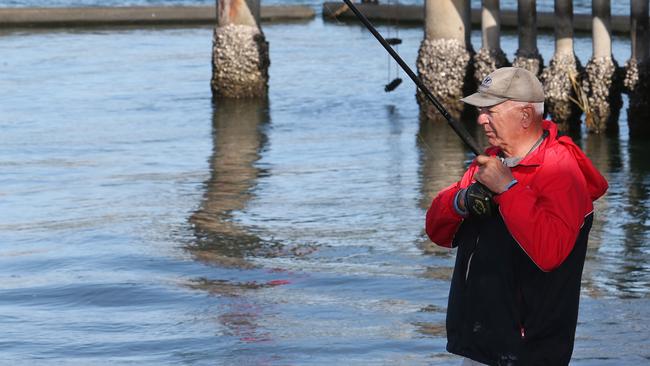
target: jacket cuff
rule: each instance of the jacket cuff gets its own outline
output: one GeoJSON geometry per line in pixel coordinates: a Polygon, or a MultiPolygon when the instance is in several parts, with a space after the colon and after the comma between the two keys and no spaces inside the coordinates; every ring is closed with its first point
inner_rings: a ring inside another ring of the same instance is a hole
{"type": "Polygon", "coordinates": [[[463,192],[464,189],[459,189],[453,197],[453,207],[456,213],[462,217],[464,218],[468,217],[469,213],[466,208],[463,210],[458,203],[459,201],[459,197],[463,192]]]}
{"type": "Polygon", "coordinates": [[[446,207],[450,208],[449,212],[450,211],[454,218],[461,220],[467,217],[462,215],[462,210],[461,212],[460,207],[457,206],[457,197],[460,193],[462,190],[462,188],[458,188],[455,193],[450,192],[449,197],[452,200],[448,202],[448,203],[446,207]]]}

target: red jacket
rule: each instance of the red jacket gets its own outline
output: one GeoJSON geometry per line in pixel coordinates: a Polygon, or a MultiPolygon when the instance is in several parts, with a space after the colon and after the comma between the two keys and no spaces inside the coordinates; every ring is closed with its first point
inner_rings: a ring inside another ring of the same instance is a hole
{"type": "MultiPolygon", "coordinates": [[[[596,169],[591,162],[568,136],[557,137],[557,127],[553,122],[544,120],[542,129],[549,130],[549,135],[538,148],[511,169],[513,176],[520,182],[507,191],[494,197],[509,232],[535,264],[543,271],[551,271],[560,265],[570,253],[586,216],[593,211],[593,202],[605,193],[608,187],[607,181],[596,169]]],[[[477,163],[473,162],[463,176],[460,181],[440,191],[433,201],[426,215],[426,231],[430,239],[436,244],[447,247],[451,247],[452,240],[464,218],[453,209],[453,199],[459,190],[470,185],[478,168],[477,163]]],[[[495,156],[500,150],[494,146],[486,150],[486,155],[495,156]]]]}

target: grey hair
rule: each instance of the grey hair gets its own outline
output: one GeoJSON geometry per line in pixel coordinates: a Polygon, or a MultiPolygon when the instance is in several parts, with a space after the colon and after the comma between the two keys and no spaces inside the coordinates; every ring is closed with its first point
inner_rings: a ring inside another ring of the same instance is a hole
{"type": "Polygon", "coordinates": [[[522,107],[523,107],[529,104],[533,106],[536,116],[538,116],[543,119],[544,111],[544,102],[531,102],[511,101],[522,107]]]}

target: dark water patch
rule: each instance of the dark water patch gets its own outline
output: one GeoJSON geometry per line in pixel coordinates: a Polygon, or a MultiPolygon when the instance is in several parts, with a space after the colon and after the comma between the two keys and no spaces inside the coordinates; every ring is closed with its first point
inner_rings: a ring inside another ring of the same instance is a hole
{"type": "Polygon", "coordinates": [[[209,339],[191,339],[178,336],[169,335],[168,339],[161,339],[157,337],[154,339],[143,339],[135,341],[122,342],[118,341],[94,342],[75,342],[63,347],[58,347],[36,354],[36,359],[41,358],[45,359],[65,357],[71,361],[90,362],[94,359],[107,359],[113,362],[126,362],[133,363],[144,362],[148,363],[165,362],[169,361],[168,355],[175,350],[181,350],[195,342],[199,349],[202,345],[207,348],[211,342],[209,339]]]}
{"type": "Polygon", "coordinates": [[[427,306],[421,309],[420,310],[420,311],[425,312],[429,312],[442,313],[446,311],[446,308],[441,308],[437,306],[433,305],[427,305],[427,306]]]}
{"type": "Polygon", "coordinates": [[[429,336],[441,338],[446,337],[446,328],[444,323],[421,323],[420,322],[412,324],[417,327],[419,332],[426,336],[429,336]]]}
{"type": "Polygon", "coordinates": [[[427,267],[425,271],[421,276],[425,278],[430,279],[445,281],[450,281],[453,271],[453,267],[427,267]]]}
{"type": "Polygon", "coordinates": [[[188,285],[189,288],[196,290],[201,290],[217,296],[238,296],[243,294],[247,290],[254,290],[291,284],[291,280],[282,279],[278,279],[261,282],[254,281],[242,282],[235,282],[227,280],[218,280],[202,278],[191,281],[188,285]]]}
{"type": "Polygon", "coordinates": [[[46,286],[26,288],[5,289],[0,291],[0,303],[42,307],[145,307],[164,304],[168,289],[162,288],[153,288],[149,285],[145,285],[133,283],[126,283],[120,284],[114,283],[112,284],[80,284],[59,286],[46,286]]]}

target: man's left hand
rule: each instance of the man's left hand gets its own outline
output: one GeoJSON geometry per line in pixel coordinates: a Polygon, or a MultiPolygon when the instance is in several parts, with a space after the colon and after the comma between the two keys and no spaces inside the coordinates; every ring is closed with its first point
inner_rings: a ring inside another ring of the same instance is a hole
{"type": "Polygon", "coordinates": [[[503,193],[514,178],[509,168],[502,163],[502,161],[497,158],[483,155],[476,156],[476,161],[479,166],[478,172],[473,177],[484,185],[494,193],[497,194],[503,193]]]}

